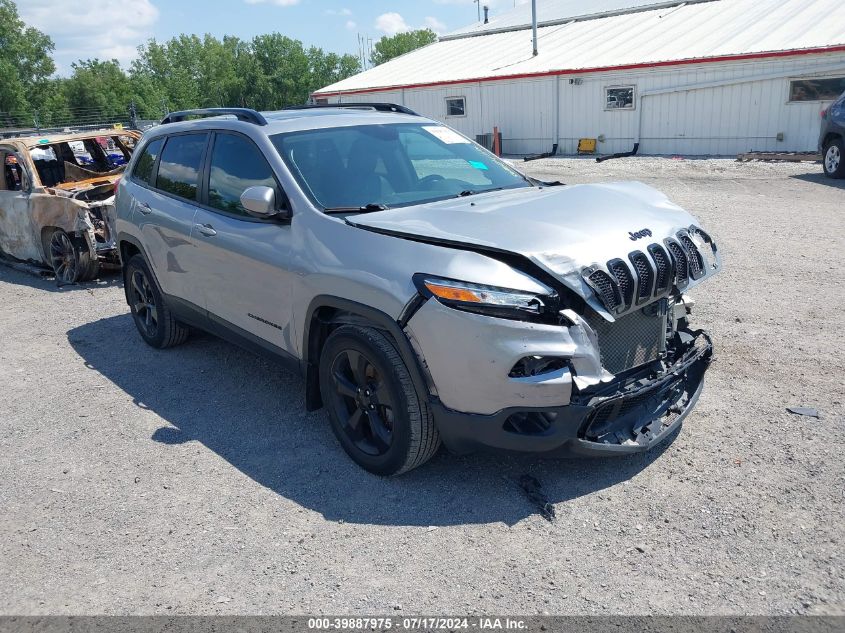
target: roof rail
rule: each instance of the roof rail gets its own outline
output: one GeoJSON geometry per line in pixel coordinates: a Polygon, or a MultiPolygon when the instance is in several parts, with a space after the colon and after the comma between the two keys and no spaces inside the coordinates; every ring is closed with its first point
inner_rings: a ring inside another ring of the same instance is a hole
{"type": "Polygon", "coordinates": [[[323,103],[299,105],[285,107],[284,110],[297,110],[327,108],[371,109],[380,112],[391,112],[419,116],[416,112],[404,106],[391,103],[343,102],[345,103],[323,103]]]}
{"type": "Polygon", "coordinates": [[[211,117],[227,115],[235,116],[238,120],[255,124],[261,126],[266,126],[268,123],[262,114],[252,109],[244,108],[207,108],[203,109],[197,109],[174,112],[167,115],[161,122],[162,125],[170,123],[174,123],[183,121],[192,116],[203,117],[211,117]]]}

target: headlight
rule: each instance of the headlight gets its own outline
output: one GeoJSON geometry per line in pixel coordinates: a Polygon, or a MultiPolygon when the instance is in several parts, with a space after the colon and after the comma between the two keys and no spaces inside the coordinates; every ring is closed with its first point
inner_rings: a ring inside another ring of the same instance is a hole
{"type": "Polygon", "coordinates": [[[464,282],[417,273],[413,278],[415,285],[422,295],[428,298],[433,297],[445,305],[458,309],[496,317],[526,320],[534,320],[546,315],[557,314],[557,296],[550,289],[547,294],[543,294],[464,282]]]}

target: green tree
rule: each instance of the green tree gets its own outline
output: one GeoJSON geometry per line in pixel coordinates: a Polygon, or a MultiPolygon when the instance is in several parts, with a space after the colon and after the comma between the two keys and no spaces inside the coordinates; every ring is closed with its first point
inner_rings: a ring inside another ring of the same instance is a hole
{"type": "Polygon", "coordinates": [[[27,27],[20,18],[15,3],[10,0],[0,0],[0,111],[30,111],[32,105],[30,101],[34,87],[48,78],[56,69],[50,55],[54,48],[54,44],[48,36],[32,27],[27,27]]]}
{"type": "Polygon", "coordinates": [[[78,119],[96,118],[101,115],[108,117],[125,117],[133,97],[130,81],[116,60],[101,61],[97,59],[81,61],[72,64],[73,72],[72,76],[64,82],[63,88],[68,106],[71,111],[78,114],[78,119]]]}
{"type": "Polygon", "coordinates": [[[386,62],[394,58],[437,41],[437,35],[429,28],[399,33],[395,35],[382,37],[375,45],[370,60],[373,65],[378,65],[386,62]]]}

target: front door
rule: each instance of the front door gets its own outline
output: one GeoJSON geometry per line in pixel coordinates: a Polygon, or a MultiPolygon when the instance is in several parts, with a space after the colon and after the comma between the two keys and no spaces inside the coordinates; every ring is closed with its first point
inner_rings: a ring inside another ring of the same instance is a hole
{"type": "Polygon", "coordinates": [[[240,206],[240,195],[247,188],[253,186],[269,186],[275,189],[280,201],[281,189],[270,166],[257,146],[247,137],[232,133],[217,132],[212,142],[208,171],[207,201],[196,213],[191,238],[194,246],[189,264],[205,298],[205,305],[210,317],[244,334],[252,335],[288,351],[293,349],[290,296],[291,288],[291,226],[289,222],[253,218],[240,206]]]}

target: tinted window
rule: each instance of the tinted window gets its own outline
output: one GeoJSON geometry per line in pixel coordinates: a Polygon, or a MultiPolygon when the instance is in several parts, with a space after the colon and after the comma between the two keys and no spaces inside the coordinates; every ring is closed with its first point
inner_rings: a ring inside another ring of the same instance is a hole
{"type": "Polygon", "coordinates": [[[794,102],[809,101],[834,100],[845,90],[845,77],[840,77],[836,78],[824,78],[790,81],[790,101],[794,102]]]}
{"type": "Polygon", "coordinates": [[[152,173],[155,161],[161,149],[163,139],[155,139],[148,144],[139,158],[134,170],[133,175],[136,180],[149,184],[151,184],[152,173]]]}
{"type": "Polygon", "coordinates": [[[447,112],[447,116],[465,116],[465,99],[462,97],[458,97],[454,98],[446,98],[447,112]]]}
{"type": "Polygon", "coordinates": [[[202,155],[206,142],[206,134],[191,134],[169,137],[165,146],[160,161],[156,183],[157,189],[191,200],[196,199],[202,155]]]}
{"type": "Polygon", "coordinates": [[[252,142],[242,137],[228,134],[217,134],[215,141],[211,159],[208,198],[209,205],[224,211],[244,215],[248,215],[240,203],[240,196],[245,189],[254,186],[266,186],[276,188],[272,170],[260,151],[252,142]]]}

